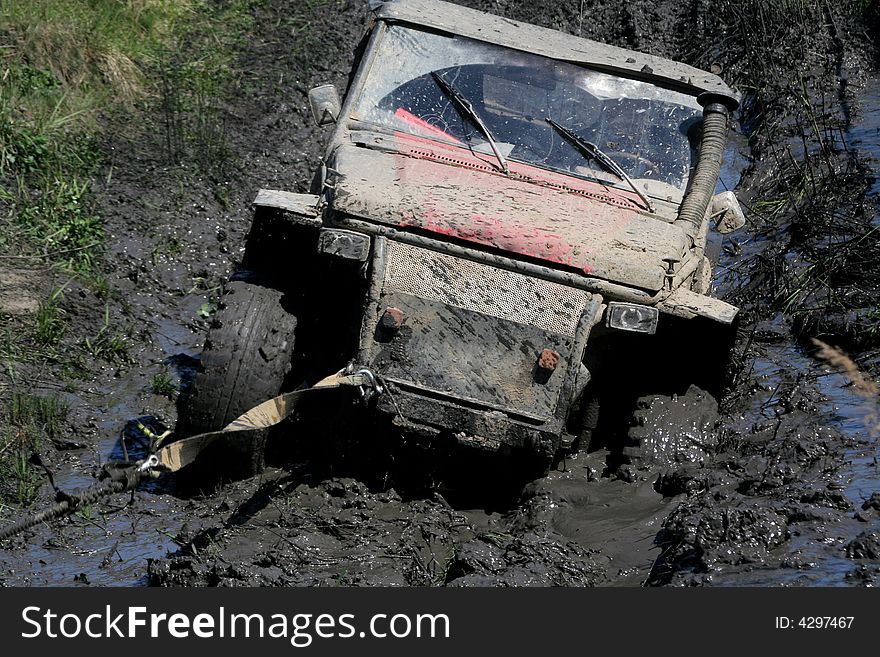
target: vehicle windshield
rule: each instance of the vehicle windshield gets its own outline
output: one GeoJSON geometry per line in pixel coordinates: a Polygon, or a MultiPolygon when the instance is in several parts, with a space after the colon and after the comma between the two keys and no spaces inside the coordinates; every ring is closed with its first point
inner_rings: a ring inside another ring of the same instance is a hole
{"type": "Polygon", "coordinates": [[[504,158],[615,184],[621,182],[565,139],[546,119],[551,119],[587,141],[597,145],[632,178],[659,181],[684,191],[696,160],[695,139],[702,112],[694,97],[638,81],[610,75],[575,65],[463,38],[428,33],[393,25],[386,30],[354,112],[354,119],[493,155],[485,137],[472,120],[467,119],[435,79],[438,74],[472,105],[474,111],[488,126],[504,158]]]}

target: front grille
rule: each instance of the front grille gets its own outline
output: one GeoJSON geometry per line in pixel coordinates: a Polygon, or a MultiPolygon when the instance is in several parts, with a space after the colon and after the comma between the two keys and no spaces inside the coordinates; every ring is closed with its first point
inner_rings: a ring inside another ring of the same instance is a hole
{"type": "Polygon", "coordinates": [[[487,315],[540,328],[545,331],[574,337],[582,314],[591,296],[589,292],[445,254],[388,240],[384,278],[384,288],[487,315]]]}

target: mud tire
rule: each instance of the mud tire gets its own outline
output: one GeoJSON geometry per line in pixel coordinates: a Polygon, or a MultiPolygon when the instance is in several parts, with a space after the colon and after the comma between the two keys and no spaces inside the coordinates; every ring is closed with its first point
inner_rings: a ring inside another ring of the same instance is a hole
{"type": "Polygon", "coordinates": [[[592,397],[584,402],[581,412],[581,418],[578,436],[577,447],[577,451],[585,454],[596,448],[596,432],[599,421],[599,414],[600,410],[599,401],[597,397],[592,397]]]}
{"type": "MultiPolygon", "coordinates": [[[[220,429],[252,407],[279,394],[292,367],[297,318],[283,306],[283,292],[250,279],[233,281],[228,284],[206,338],[199,369],[188,397],[181,407],[176,435],[182,437],[220,429]]],[[[261,472],[264,466],[266,431],[248,432],[242,440],[234,439],[226,440],[199,459],[199,469],[214,468],[221,479],[237,479],[252,476],[261,472]]]]}
{"type": "Polygon", "coordinates": [[[625,460],[636,466],[671,465],[688,462],[703,462],[717,445],[719,419],[717,402],[713,396],[692,384],[683,395],[649,395],[638,399],[622,452],[625,460]]]}

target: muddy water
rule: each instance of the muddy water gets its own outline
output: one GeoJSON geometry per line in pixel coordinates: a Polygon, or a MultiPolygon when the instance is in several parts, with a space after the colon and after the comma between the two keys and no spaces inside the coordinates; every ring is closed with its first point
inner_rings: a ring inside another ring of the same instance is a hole
{"type": "MultiPolygon", "coordinates": [[[[4,585],[67,586],[82,584],[112,586],[144,584],[147,559],[160,557],[178,548],[174,538],[183,526],[198,527],[198,518],[181,512],[188,504],[172,496],[158,483],[144,485],[135,494],[119,495],[87,508],[51,527],[44,525],[26,534],[27,549],[3,550],[0,554],[3,566],[0,580],[4,585]]],[[[80,393],[85,396],[60,395],[74,409],[91,407],[99,400],[94,416],[74,419],[76,433],[71,437],[76,441],[94,440],[94,449],[68,451],[62,462],[51,464],[56,485],[61,490],[72,491],[93,485],[102,465],[108,461],[143,458],[146,445],[131,420],[155,421],[156,417],[143,415],[146,379],[142,370],[130,369],[123,376],[109,367],[80,393]]],[[[200,349],[201,337],[178,322],[157,318],[153,359],[159,363],[167,363],[169,371],[185,378],[200,349]]],[[[35,509],[51,504],[51,492],[47,487],[35,509]]],[[[165,422],[173,421],[173,409],[167,406],[161,416],[165,422]]],[[[24,547],[25,539],[17,537],[8,544],[24,547]]]]}
{"type": "MultiPolygon", "coordinates": [[[[105,502],[86,507],[71,517],[51,527],[43,526],[26,534],[27,550],[2,551],[3,573],[0,578],[5,585],[68,586],[79,583],[101,585],[132,585],[143,581],[146,559],[163,555],[176,547],[172,538],[184,521],[179,512],[181,505],[179,501],[166,495],[157,494],[155,486],[148,486],[133,495],[118,495],[105,502]]],[[[56,464],[55,482],[61,490],[71,491],[93,485],[95,473],[104,461],[122,458],[122,451],[115,437],[98,442],[96,452],[72,458],[67,464],[56,464]]],[[[131,408],[122,403],[109,410],[97,427],[98,434],[106,436],[116,436],[132,415],[131,408]]],[[[143,450],[132,444],[128,454],[134,456],[143,450]]],[[[12,545],[20,545],[25,539],[18,537],[8,542],[12,545]]],[[[50,497],[34,506],[39,508],[52,502],[50,497]]]]}
{"type": "MultiPolygon", "coordinates": [[[[870,513],[860,513],[866,501],[880,489],[880,474],[876,401],[858,395],[847,377],[807,354],[805,349],[791,342],[784,318],[779,316],[758,325],[765,334],[765,343],[756,349],[749,366],[751,377],[763,387],[763,394],[754,394],[749,407],[726,422],[727,429],[747,434],[754,427],[778,417],[781,400],[774,398],[781,381],[797,377],[804,389],[815,392],[815,405],[804,422],[804,433],[823,427],[839,431],[844,438],[839,444],[842,466],[808,483],[841,491],[849,505],[842,501],[836,513],[829,513],[812,523],[794,524],[789,541],[764,565],[748,564],[720,569],[712,573],[711,583],[719,585],[754,586],[796,585],[837,586],[858,583],[876,583],[876,567],[870,561],[847,559],[847,547],[862,537],[880,531],[880,518],[870,513]]],[[[846,133],[847,147],[854,148],[872,167],[876,177],[869,194],[876,200],[880,192],[880,76],[868,80],[859,101],[862,110],[846,133]]],[[[716,282],[721,294],[737,276],[737,264],[750,255],[759,252],[766,237],[755,239],[734,239],[726,242],[716,282]]],[[[718,189],[733,189],[748,161],[748,147],[741,135],[733,133],[718,189]]],[[[879,210],[875,215],[875,224],[880,222],[879,210]]]]}
{"type": "Polygon", "coordinates": [[[855,148],[868,159],[875,173],[875,178],[871,193],[875,197],[880,195],[880,76],[875,75],[869,79],[860,94],[860,102],[861,110],[860,115],[855,118],[847,135],[849,146],[855,148]]]}
{"type": "Polygon", "coordinates": [[[854,394],[847,379],[804,353],[802,349],[789,343],[763,345],[754,361],[752,374],[756,381],[763,381],[765,394],[755,395],[749,409],[727,423],[728,428],[744,432],[757,423],[771,421],[778,416],[782,402],[774,397],[779,381],[793,376],[800,377],[806,390],[819,392],[812,399],[816,403],[809,416],[802,419],[804,436],[815,430],[825,428],[837,429],[846,437],[836,445],[842,453],[843,467],[810,476],[800,482],[808,489],[839,489],[850,505],[842,504],[835,511],[813,518],[813,522],[790,524],[791,534],[789,541],[764,565],[749,564],[722,569],[712,575],[712,583],[719,585],[754,586],[771,586],[791,584],[817,586],[839,586],[847,584],[857,565],[845,556],[846,546],[863,532],[878,531],[880,524],[876,518],[866,523],[856,520],[853,516],[874,491],[880,490],[880,473],[876,463],[877,445],[868,434],[864,419],[870,411],[863,399],[854,394]]]}
{"type": "MultiPolygon", "coordinates": [[[[629,481],[602,476],[605,452],[570,458],[558,470],[527,486],[515,507],[492,512],[473,504],[451,509],[432,498],[402,500],[396,493],[371,491],[353,480],[311,481],[290,469],[268,473],[265,481],[243,482],[205,499],[183,500],[156,484],[130,496],[119,496],[71,519],[37,529],[7,544],[0,554],[1,582],[20,585],[224,583],[252,584],[546,584],[641,585],[663,551],[656,540],[668,516],[682,503],[682,495],[664,497],[655,490],[653,476],[629,481]],[[198,551],[178,549],[197,538],[198,551]],[[215,544],[224,551],[220,558],[210,551],[215,544]],[[438,571],[433,560],[448,559],[438,571]]],[[[815,514],[809,522],[788,522],[789,537],[762,560],[746,559],[724,564],[698,583],[726,585],[839,585],[853,582],[854,561],[846,557],[846,546],[862,533],[880,529],[876,517],[863,523],[852,516],[880,485],[875,447],[864,429],[865,406],[840,374],[832,373],[791,343],[781,317],[762,325],[772,337],[753,349],[748,373],[756,388],[747,404],[726,421],[726,428],[743,436],[780,415],[778,384],[797,375],[813,406],[797,420],[805,435],[818,426],[837,428],[844,437],[832,444],[844,453],[843,467],[809,474],[803,486],[841,491],[850,507],[815,514]]],[[[94,450],[71,451],[53,468],[59,488],[68,490],[92,483],[99,463],[122,456],[119,436],[132,419],[151,413],[169,422],[174,418],[174,407],[146,409],[144,389],[151,370],[117,374],[109,369],[89,387],[89,403],[100,400],[100,412],[81,423],[96,440],[94,450]]],[[[202,340],[177,318],[192,317],[204,298],[191,296],[170,316],[152,316],[152,342],[145,360],[167,366],[185,379],[202,340]]],[[[862,112],[849,131],[849,144],[880,162],[880,79],[873,79],[863,91],[862,112]]],[[[718,286],[724,292],[725,276],[763,245],[745,234],[724,239],[718,286]]],[[[732,132],[719,189],[735,189],[750,157],[742,133],[732,132]]],[[[141,448],[130,434],[129,453],[136,456],[141,448]]],[[[767,499],[766,506],[789,504],[767,499]]]]}
{"type": "MultiPolygon", "coordinates": [[[[157,485],[111,501],[53,527],[42,527],[29,535],[27,548],[3,552],[5,584],[54,585],[218,584],[359,584],[550,585],[643,585],[663,551],[657,539],[669,514],[682,502],[682,496],[663,496],[655,490],[653,474],[631,481],[601,476],[607,454],[600,451],[570,458],[544,478],[528,485],[515,508],[490,511],[479,507],[450,510],[430,499],[402,501],[396,494],[370,491],[355,481],[292,482],[290,472],[276,471],[266,475],[275,500],[261,500],[260,481],[242,482],[213,497],[183,501],[157,485]],[[217,545],[224,556],[200,556],[217,545]],[[192,540],[200,547],[196,551],[179,548],[192,540]],[[442,568],[428,565],[435,558],[443,562],[442,568]]],[[[777,383],[799,373],[816,406],[800,420],[807,432],[814,425],[838,428],[849,439],[839,443],[846,450],[845,467],[828,475],[820,473],[802,485],[823,488],[833,478],[851,507],[788,526],[791,536],[761,562],[747,559],[718,568],[698,583],[721,585],[840,585],[853,582],[854,562],[845,555],[846,546],[863,532],[878,529],[877,519],[864,523],[852,518],[865,499],[880,488],[880,474],[874,460],[874,444],[865,439],[863,400],[854,395],[843,376],[829,371],[788,340],[782,317],[761,327],[776,338],[763,343],[753,352],[749,375],[758,386],[748,405],[726,421],[726,429],[748,436],[754,426],[777,417],[777,383]]],[[[102,400],[102,412],[92,425],[98,440],[95,452],[78,455],[56,470],[58,486],[67,490],[91,483],[98,464],[123,456],[119,436],[131,420],[142,415],[143,374],[113,378],[108,371],[108,379],[92,386],[91,395],[102,400]]],[[[201,337],[172,319],[157,318],[153,334],[155,358],[170,363],[184,379],[199,350],[201,337]]],[[[741,135],[733,132],[720,187],[734,188],[748,160],[748,149],[741,135]]],[[[718,285],[724,292],[725,272],[762,245],[749,239],[725,240],[718,285]]],[[[142,448],[130,433],[128,454],[138,456],[142,448]]]]}

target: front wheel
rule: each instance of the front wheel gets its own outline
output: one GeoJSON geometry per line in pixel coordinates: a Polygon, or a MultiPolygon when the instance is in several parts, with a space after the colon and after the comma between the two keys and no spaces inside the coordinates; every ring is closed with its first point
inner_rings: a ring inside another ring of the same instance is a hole
{"type": "Polygon", "coordinates": [[[717,402],[713,396],[692,384],[683,395],[649,395],[638,399],[627,436],[627,443],[623,449],[623,454],[631,464],[639,466],[666,465],[688,462],[703,462],[717,445],[718,439],[717,430],[719,419],[717,402]]]}
{"type": "MultiPolygon", "coordinates": [[[[199,369],[191,389],[180,410],[176,434],[181,437],[219,430],[254,406],[279,394],[292,367],[297,319],[287,306],[284,293],[253,280],[236,280],[228,284],[206,338],[199,369]]],[[[210,462],[204,465],[216,471],[219,478],[243,478],[259,473],[264,467],[266,431],[249,432],[240,439],[233,434],[229,438],[211,446],[210,462]]]]}

